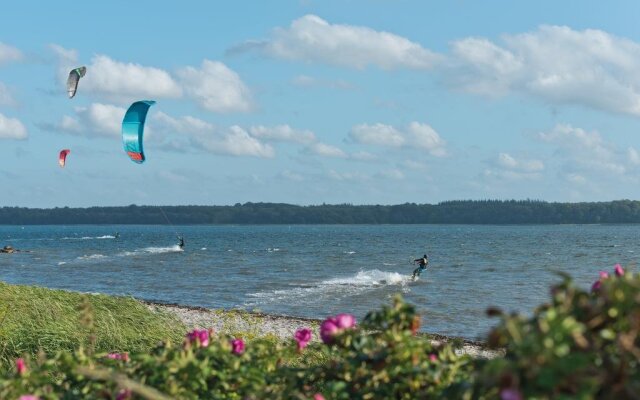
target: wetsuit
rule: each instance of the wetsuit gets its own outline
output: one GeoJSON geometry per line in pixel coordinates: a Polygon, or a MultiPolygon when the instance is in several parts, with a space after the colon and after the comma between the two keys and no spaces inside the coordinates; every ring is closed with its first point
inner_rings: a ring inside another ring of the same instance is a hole
{"type": "Polygon", "coordinates": [[[424,257],[419,259],[414,260],[414,264],[416,261],[418,264],[418,268],[416,268],[413,272],[412,279],[415,279],[416,276],[420,276],[421,272],[426,269],[426,268],[428,264],[428,257],[424,257]]]}

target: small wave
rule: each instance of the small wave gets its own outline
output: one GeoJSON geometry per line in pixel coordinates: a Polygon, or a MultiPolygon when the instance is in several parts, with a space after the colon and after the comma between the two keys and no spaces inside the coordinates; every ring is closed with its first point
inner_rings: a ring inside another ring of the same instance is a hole
{"type": "Polygon", "coordinates": [[[77,257],[78,260],[91,260],[107,258],[107,256],[100,254],[94,254],[90,255],[86,255],[77,257]]]}
{"type": "Polygon", "coordinates": [[[175,245],[168,247],[150,247],[139,249],[132,251],[126,251],[119,254],[122,256],[133,256],[149,254],[157,254],[170,253],[183,252],[184,250],[177,245],[175,245]]]}
{"type": "Polygon", "coordinates": [[[63,261],[59,262],[58,261],[57,265],[63,265],[68,263],[64,261],[63,261]]]}
{"type": "Polygon", "coordinates": [[[102,236],[93,236],[73,237],[64,237],[60,239],[62,240],[91,240],[110,239],[115,239],[116,237],[112,235],[104,235],[102,236]]]}
{"type": "Polygon", "coordinates": [[[202,247],[201,250],[207,250],[207,248],[206,247],[202,247]]]}
{"type": "Polygon", "coordinates": [[[351,296],[374,290],[388,286],[397,286],[404,287],[410,282],[411,278],[407,275],[402,275],[396,272],[381,271],[376,269],[372,270],[360,271],[354,275],[341,278],[335,278],[315,283],[307,284],[298,284],[295,288],[266,291],[248,294],[248,296],[257,300],[245,304],[249,306],[254,306],[260,304],[284,301],[309,302],[316,302],[319,298],[328,297],[333,298],[351,296]]]}
{"type": "Polygon", "coordinates": [[[390,266],[399,265],[396,263],[387,263],[383,262],[382,264],[385,266],[390,266]]]}
{"type": "Polygon", "coordinates": [[[281,250],[278,248],[268,248],[267,251],[270,252],[276,252],[281,250]]]}
{"type": "Polygon", "coordinates": [[[357,252],[353,251],[344,251],[345,254],[354,254],[357,252]]]}

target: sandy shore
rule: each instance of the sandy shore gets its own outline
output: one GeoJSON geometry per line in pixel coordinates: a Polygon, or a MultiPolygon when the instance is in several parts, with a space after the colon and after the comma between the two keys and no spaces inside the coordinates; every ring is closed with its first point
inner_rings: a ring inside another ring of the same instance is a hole
{"type": "MultiPolygon", "coordinates": [[[[190,329],[198,328],[203,329],[213,328],[217,332],[228,334],[234,334],[241,333],[245,336],[252,337],[261,337],[271,335],[283,340],[292,339],[295,331],[300,328],[307,327],[318,333],[321,320],[232,310],[221,310],[151,302],[145,302],[149,308],[155,311],[162,311],[174,315],[190,329]]],[[[463,344],[461,348],[456,349],[457,354],[468,354],[474,357],[493,358],[503,355],[504,351],[488,349],[483,343],[479,342],[433,334],[429,334],[434,344],[456,340],[462,340],[463,344]]],[[[314,334],[314,340],[319,340],[318,335],[314,334]]]]}

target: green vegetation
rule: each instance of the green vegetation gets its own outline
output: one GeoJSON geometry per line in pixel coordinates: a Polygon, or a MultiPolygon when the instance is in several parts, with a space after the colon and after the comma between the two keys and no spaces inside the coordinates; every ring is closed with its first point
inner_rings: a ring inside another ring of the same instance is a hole
{"type": "MultiPolygon", "coordinates": [[[[433,205],[409,203],[397,205],[353,205],[349,204],[302,206],[274,203],[248,203],[231,206],[168,206],[162,208],[172,223],[179,224],[561,224],[572,223],[579,224],[602,223],[640,223],[640,201],[623,200],[608,202],[580,203],[550,203],[542,201],[526,200],[518,201],[483,200],[479,201],[448,201],[433,205]]],[[[166,220],[159,206],[130,206],[124,207],[108,207],[33,209],[14,207],[0,207],[0,224],[22,225],[37,224],[165,224],[166,220]]]]}
{"type": "Polygon", "coordinates": [[[179,342],[183,339],[186,328],[172,316],[157,312],[152,312],[142,303],[132,298],[85,294],[27,286],[10,285],[0,281],[0,370],[12,367],[16,358],[28,354],[34,357],[40,349],[50,354],[60,351],[71,352],[79,347],[92,348],[99,352],[116,351],[145,352],[157,345],[158,341],[168,339],[179,342]]]}
{"type": "MultiPolygon", "coordinates": [[[[165,341],[149,351],[107,355],[81,349],[73,353],[62,351],[53,356],[18,360],[15,368],[0,375],[0,398],[18,398],[24,395],[33,395],[40,399],[83,399],[87,398],[146,399],[417,399],[607,399],[636,399],[640,390],[640,276],[625,272],[617,265],[613,276],[603,273],[590,292],[575,287],[567,277],[551,290],[551,302],[535,309],[531,316],[505,315],[494,309],[490,313],[502,319],[489,335],[488,344],[507,350],[505,356],[489,360],[456,355],[451,345],[436,346],[416,333],[420,322],[413,307],[397,296],[391,305],[369,313],[359,325],[354,325],[353,316],[342,314],[328,319],[319,326],[324,344],[312,343],[305,347],[310,337],[304,333],[288,342],[259,338],[245,344],[232,336],[201,330],[192,331],[184,341],[165,341]]],[[[88,329],[91,320],[84,309],[83,328],[88,329]]]]}

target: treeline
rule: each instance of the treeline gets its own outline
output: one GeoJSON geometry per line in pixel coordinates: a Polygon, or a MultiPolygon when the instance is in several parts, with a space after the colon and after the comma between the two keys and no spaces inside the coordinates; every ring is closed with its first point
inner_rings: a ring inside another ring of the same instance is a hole
{"type": "Polygon", "coordinates": [[[231,206],[141,206],[133,205],[121,207],[58,208],[42,209],[11,207],[0,208],[0,224],[9,225],[53,224],[166,224],[170,222],[174,224],[539,224],[640,223],[640,201],[623,200],[608,202],[576,203],[554,203],[532,200],[480,200],[476,201],[448,201],[435,204],[422,204],[408,203],[397,205],[355,205],[347,204],[302,206],[278,203],[248,203],[231,206]]]}

